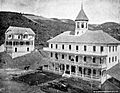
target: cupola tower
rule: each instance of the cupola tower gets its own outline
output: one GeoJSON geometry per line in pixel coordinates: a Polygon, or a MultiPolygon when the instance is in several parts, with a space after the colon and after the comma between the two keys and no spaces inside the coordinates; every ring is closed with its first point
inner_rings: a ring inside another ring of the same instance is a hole
{"type": "Polygon", "coordinates": [[[89,20],[85,13],[83,9],[83,4],[81,4],[81,9],[78,15],[75,20],[75,26],[76,24],[75,31],[75,35],[82,35],[84,33],[88,30],[88,22],[89,20]]]}

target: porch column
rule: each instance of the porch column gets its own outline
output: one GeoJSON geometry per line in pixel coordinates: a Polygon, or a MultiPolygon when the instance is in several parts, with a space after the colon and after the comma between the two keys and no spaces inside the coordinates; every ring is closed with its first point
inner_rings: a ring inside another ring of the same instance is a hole
{"type": "Polygon", "coordinates": [[[91,79],[93,76],[93,69],[91,69],[91,79]]]}
{"type": "Polygon", "coordinates": [[[69,66],[70,76],[71,74],[71,65],[69,65],[69,66]]]}
{"type": "Polygon", "coordinates": [[[54,69],[53,67],[55,73],[55,63],[53,63],[54,65],[54,69]]]}
{"type": "Polygon", "coordinates": [[[76,67],[76,72],[75,73],[77,77],[78,75],[78,66],[74,66],[76,67]]]}
{"type": "Polygon", "coordinates": [[[60,67],[61,65],[59,63],[59,74],[61,72],[60,67]]]}
{"type": "Polygon", "coordinates": [[[82,77],[84,77],[84,67],[82,67],[82,77]]]}

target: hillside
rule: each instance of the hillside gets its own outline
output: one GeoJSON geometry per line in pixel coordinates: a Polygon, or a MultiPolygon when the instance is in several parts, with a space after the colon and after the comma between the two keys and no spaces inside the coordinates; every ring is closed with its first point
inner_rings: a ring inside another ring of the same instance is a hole
{"type": "Polygon", "coordinates": [[[33,17],[31,19],[30,16],[33,16],[35,17],[36,16],[29,14],[31,15],[27,14],[26,15],[24,14],[13,12],[6,12],[2,11],[1,13],[0,11],[0,45],[4,43],[4,34],[6,30],[9,26],[15,26],[24,27],[28,27],[32,29],[36,34],[36,40],[35,45],[38,45],[39,42],[39,45],[44,46],[48,45],[46,43],[46,41],[52,37],[53,37],[59,34],[64,31],[69,30],[73,31],[74,29],[74,25],[72,24],[67,23],[59,21],[48,20],[47,18],[42,17],[38,17],[33,20],[32,19],[33,17]],[[28,16],[30,17],[28,19],[27,15],[28,16]],[[42,20],[45,19],[47,20],[42,20]]]}
{"type": "MultiPolygon", "coordinates": [[[[42,17],[43,16],[38,16],[31,14],[24,14],[13,12],[0,12],[0,45],[4,43],[4,34],[7,28],[11,25],[12,26],[27,27],[31,28],[36,34],[35,43],[36,46],[40,45],[39,46],[41,49],[43,46],[47,46],[47,45],[46,41],[51,38],[65,31],[74,31],[75,27],[75,24],[73,20],[67,19],[48,18],[42,17]]],[[[119,40],[120,40],[120,24],[112,22],[106,22],[108,23],[104,23],[99,25],[93,24],[89,24],[89,29],[92,30],[102,30],[119,40]]]]}

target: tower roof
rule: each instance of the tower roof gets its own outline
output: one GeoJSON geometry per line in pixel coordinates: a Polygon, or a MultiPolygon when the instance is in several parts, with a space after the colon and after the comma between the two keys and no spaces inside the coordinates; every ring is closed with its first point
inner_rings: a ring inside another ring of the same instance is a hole
{"type": "Polygon", "coordinates": [[[81,9],[77,17],[76,17],[75,21],[88,21],[89,20],[85,13],[83,9],[83,5],[81,5],[81,9]]]}

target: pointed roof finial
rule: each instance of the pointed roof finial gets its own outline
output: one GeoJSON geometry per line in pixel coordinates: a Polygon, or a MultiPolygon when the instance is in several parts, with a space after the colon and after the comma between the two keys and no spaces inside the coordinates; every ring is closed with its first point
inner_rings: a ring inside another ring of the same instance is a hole
{"type": "Polygon", "coordinates": [[[82,0],[81,5],[81,11],[83,8],[83,0],[82,0]]]}
{"type": "Polygon", "coordinates": [[[81,5],[81,9],[78,15],[75,20],[76,21],[88,21],[89,20],[85,13],[83,9],[83,0],[82,0],[81,5]]]}

